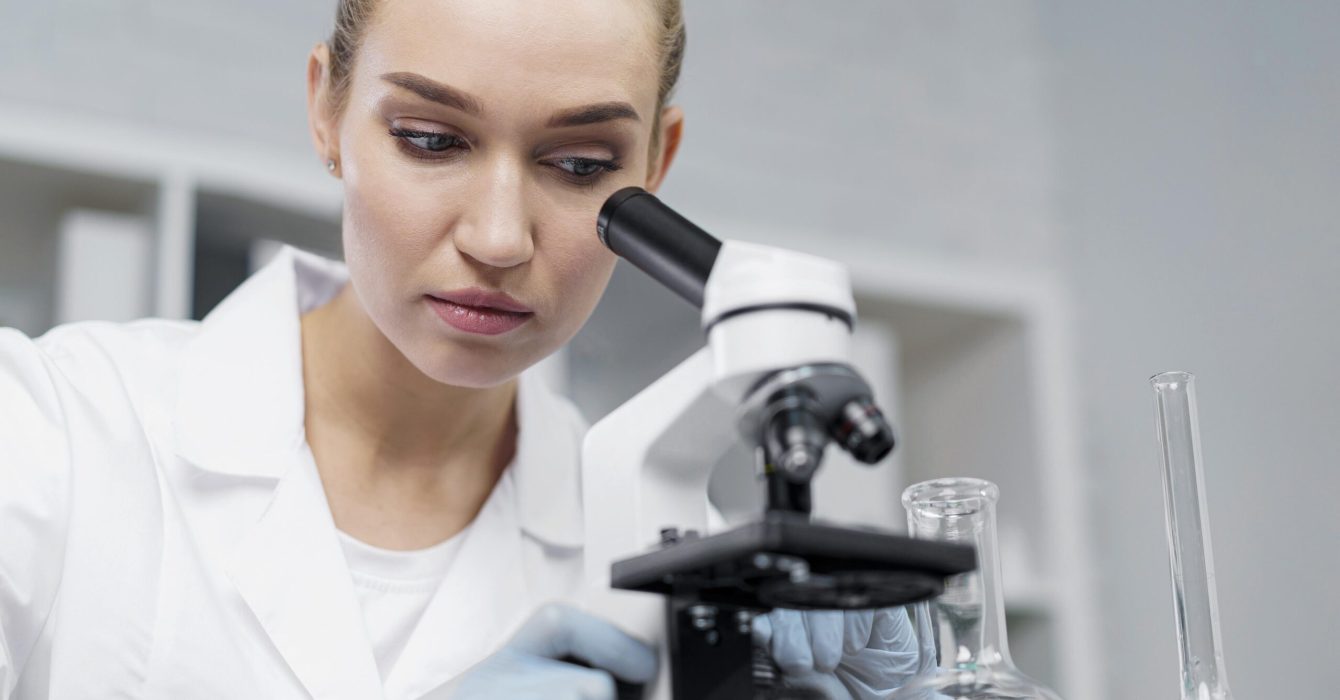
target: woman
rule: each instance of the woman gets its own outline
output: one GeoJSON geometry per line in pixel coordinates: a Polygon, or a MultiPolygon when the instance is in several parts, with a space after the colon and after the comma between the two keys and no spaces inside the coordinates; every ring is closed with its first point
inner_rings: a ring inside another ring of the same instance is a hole
{"type": "MultiPolygon", "coordinates": [[[[575,410],[524,371],[568,341],[587,319],[610,277],[615,259],[593,235],[596,213],[607,195],[625,186],[659,187],[681,142],[683,112],[667,103],[683,54],[683,24],[678,0],[588,0],[559,3],[435,0],[340,0],[334,37],[312,50],[308,66],[308,111],[315,149],[331,175],[343,180],[345,266],[288,249],[200,322],[87,323],[61,327],[34,341],[8,329],[0,337],[0,697],[613,698],[613,677],[644,683],[656,672],[652,649],[602,620],[547,602],[572,597],[580,584],[582,540],[577,457],[584,426],[575,410]]],[[[774,618],[771,647],[788,671],[829,673],[880,635],[880,620],[838,616],[827,621],[774,618]]]]}

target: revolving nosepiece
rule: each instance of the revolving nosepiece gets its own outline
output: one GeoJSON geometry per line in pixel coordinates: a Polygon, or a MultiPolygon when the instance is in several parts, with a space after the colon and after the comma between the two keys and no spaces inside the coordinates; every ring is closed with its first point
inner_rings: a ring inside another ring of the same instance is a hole
{"type": "Polygon", "coordinates": [[[774,397],[764,436],[765,454],[770,464],[794,483],[807,483],[821,464],[824,450],[830,438],[859,461],[866,464],[876,464],[894,449],[895,439],[891,425],[869,396],[858,396],[846,401],[826,431],[820,420],[821,411],[810,393],[798,388],[793,388],[774,397]]]}

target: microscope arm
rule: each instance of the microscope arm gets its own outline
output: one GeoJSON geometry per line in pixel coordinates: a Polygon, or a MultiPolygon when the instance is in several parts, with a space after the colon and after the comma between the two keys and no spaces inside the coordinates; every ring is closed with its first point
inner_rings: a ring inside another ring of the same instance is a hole
{"type": "Polygon", "coordinates": [[[585,563],[588,580],[597,587],[608,588],[611,562],[631,553],[656,545],[661,528],[668,527],[704,529],[707,518],[707,484],[715,461],[738,440],[734,419],[734,408],[711,391],[712,361],[710,349],[702,348],[592,427],[583,444],[583,491],[586,514],[587,541],[585,563]]]}

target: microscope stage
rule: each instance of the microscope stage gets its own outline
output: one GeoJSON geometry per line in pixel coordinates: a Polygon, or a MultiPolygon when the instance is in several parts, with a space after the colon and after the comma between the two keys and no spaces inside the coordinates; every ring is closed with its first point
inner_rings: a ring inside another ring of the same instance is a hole
{"type": "Polygon", "coordinates": [[[874,530],[846,528],[816,523],[799,514],[772,511],[761,520],[707,537],[691,537],[668,544],[657,550],[613,563],[611,584],[615,588],[656,593],[679,599],[756,610],[777,608],[814,609],[869,609],[916,603],[942,593],[944,578],[976,569],[975,551],[970,547],[915,539],[874,530]]]}

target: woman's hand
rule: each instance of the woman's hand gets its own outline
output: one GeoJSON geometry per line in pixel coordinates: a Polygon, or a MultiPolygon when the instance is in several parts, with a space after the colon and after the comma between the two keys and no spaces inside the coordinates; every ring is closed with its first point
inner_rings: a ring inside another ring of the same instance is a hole
{"type": "Polygon", "coordinates": [[[755,644],[766,647],[783,673],[786,685],[815,690],[834,700],[872,700],[885,697],[917,674],[920,658],[916,637],[904,607],[870,611],[798,611],[778,609],[755,618],[753,632],[755,644]]]}
{"type": "Polygon", "coordinates": [[[565,605],[551,604],[539,608],[505,646],[425,698],[435,700],[494,700],[498,698],[513,700],[616,700],[616,679],[627,683],[642,684],[649,683],[656,674],[657,656],[652,648],[601,619],[565,605]],[[567,662],[563,659],[575,659],[578,663],[567,662]]]}

